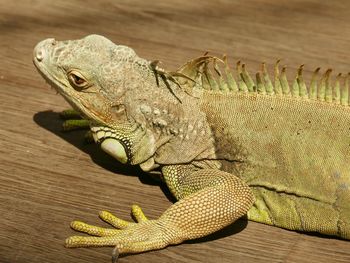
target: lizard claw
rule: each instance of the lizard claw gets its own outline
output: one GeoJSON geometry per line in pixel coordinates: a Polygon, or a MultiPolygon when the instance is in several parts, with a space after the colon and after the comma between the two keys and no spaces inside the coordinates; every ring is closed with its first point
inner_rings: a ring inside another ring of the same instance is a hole
{"type": "Polygon", "coordinates": [[[113,249],[112,254],[112,263],[116,263],[118,259],[119,255],[119,251],[117,246],[113,249]]]}

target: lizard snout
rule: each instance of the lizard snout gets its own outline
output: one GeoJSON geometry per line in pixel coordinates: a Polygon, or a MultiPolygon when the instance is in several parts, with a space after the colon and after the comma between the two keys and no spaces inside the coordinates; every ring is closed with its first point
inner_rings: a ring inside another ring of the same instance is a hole
{"type": "Polygon", "coordinates": [[[33,59],[38,62],[40,62],[46,57],[47,53],[47,46],[51,46],[56,45],[56,40],[52,38],[50,38],[45,40],[44,40],[38,43],[34,49],[33,54],[33,59]]]}

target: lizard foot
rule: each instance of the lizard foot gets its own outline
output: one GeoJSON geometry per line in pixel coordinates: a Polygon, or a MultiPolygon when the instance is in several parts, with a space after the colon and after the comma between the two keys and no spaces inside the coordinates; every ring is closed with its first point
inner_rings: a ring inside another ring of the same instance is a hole
{"type": "Polygon", "coordinates": [[[88,129],[90,128],[88,120],[82,119],[80,113],[72,109],[68,109],[61,112],[60,113],[60,118],[64,120],[63,126],[63,130],[66,131],[68,131],[80,129],[88,129]]]}
{"type": "Polygon", "coordinates": [[[74,230],[86,233],[93,236],[72,236],[66,239],[65,246],[70,248],[73,247],[88,247],[115,246],[112,256],[112,261],[115,263],[120,253],[136,253],[163,248],[171,243],[171,236],[166,233],[167,228],[161,219],[155,220],[148,220],[139,206],[133,204],[132,209],[132,215],[136,222],[130,222],[120,219],[109,212],[105,211],[100,212],[99,217],[104,221],[116,228],[104,228],[87,224],[80,221],[72,221],[71,226],[74,230]]]}
{"type": "Polygon", "coordinates": [[[84,136],[85,142],[89,143],[93,143],[94,142],[92,134],[90,130],[90,124],[88,120],[82,119],[80,113],[72,109],[68,109],[61,112],[60,113],[60,118],[64,120],[63,124],[62,125],[63,131],[84,130],[88,130],[84,136]]]}

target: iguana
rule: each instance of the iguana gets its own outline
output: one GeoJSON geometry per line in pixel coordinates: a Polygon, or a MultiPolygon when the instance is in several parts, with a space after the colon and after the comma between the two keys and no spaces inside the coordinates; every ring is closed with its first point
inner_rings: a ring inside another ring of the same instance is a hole
{"type": "Polygon", "coordinates": [[[115,44],[103,36],[91,35],[82,39],[69,41],[44,40],[35,47],[33,60],[35,65],[45,80],[61,94],[73,108],[81,114],[88,123],[95,141],[107,152],[122,163],[140,166],[145,172],[160,171],[161,177],[177,200],[156,220],[148,220],[139,206],[132,206],[132,213],[137,223],[124,221],[105,211],[100,213],[100,218],[116,228],[103,228],[76,221],[72,222],[71,228],[93,236],[71,236],[66,241],[66,247],[105,246],[115,246],[114,259],[118,253],[136,253],[163,248],[170,245],[205,236],[225,227],[247,213],[248,219],[293,230],[310,231],[350,239],[350,137],[349,76],[337,75],[335,82],[330,80],[331,69],[322,74],[316,69],[308,86],[303,79],[303,66],[300,67],[292,84],[288,83],[284,66],[280,71],[279,60],[275,66],[273,79],[271,79],[264,63],[254,81],[243,64],[238,62],[235,72],[229,68],[226,57],[220,58],[206,54],[188,62],[173,73],[160,68],[158,61],[151,62],[141,58],[129,47],[115,44]]]}

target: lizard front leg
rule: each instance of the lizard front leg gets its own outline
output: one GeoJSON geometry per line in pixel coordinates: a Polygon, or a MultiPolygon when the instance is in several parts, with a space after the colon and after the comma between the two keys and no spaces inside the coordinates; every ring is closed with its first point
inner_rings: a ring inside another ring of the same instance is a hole
{"type": "Polygon", "coordinates": [[[163,175],[167,184],[172,192],[179,200],[169,208],[156,220],[149,220],[143,215],[142,211],[137,213],[132,213],[139,223],[130,223],[119,219],[108,213],[101,216],[103,220],[120,229],[106,229],[88,225],[84,223],[76,221],[72,223],[72,227],[77,230],[100,237],[90,237],[74,236],[66,239],[66,247],[97,246],[111,246],[115,245],[119,253],[136,253],[163,248],[172,244],[177,244],[187,240],[202,237],[212,233],[230,224],[247,212],[254,200],[252,193],[248,186],[236,176],[219,170],[209,169],[196,170],[190,169],[184,166],[167,166],[162,169],[163,175]]]}
{"type": "Polygon", "coordinates": [[[255,199],[249,187],[240,179],[232,174],[215,169],[204,169],[194,170],[190,165],[186,166],[182,165],[166,166],[162,170],[164,178],[171,192],[179,201],[172,206],[161,216],[174,223],[181,234],[183,240],[199,238],[210,234],[230,224],[245,214],[252,205],[255,199]]]}

